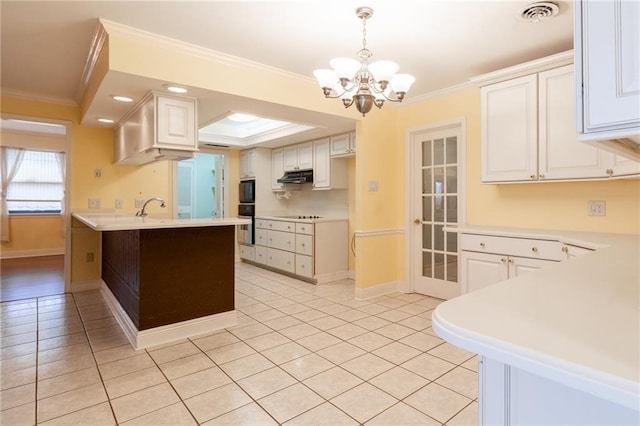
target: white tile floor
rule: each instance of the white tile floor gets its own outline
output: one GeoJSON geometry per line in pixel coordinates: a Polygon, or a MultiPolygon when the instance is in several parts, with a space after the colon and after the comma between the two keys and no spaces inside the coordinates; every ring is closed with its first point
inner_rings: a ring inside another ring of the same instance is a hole
{"type": "Polygon", "coordinates": [[[477,357],[440,340],[431,329],[431,312],[440,301],[425,296],[398,293],[364,302],[354,300],[352,280],[316,286],[245,264],[236,265],[236,306],[240,322],[236,327],[158,347],[134,352],[96,291],[9,302],[1,304],[1,424],[12,425],[130,425],[276,425],[477,425],[477,357]]]}

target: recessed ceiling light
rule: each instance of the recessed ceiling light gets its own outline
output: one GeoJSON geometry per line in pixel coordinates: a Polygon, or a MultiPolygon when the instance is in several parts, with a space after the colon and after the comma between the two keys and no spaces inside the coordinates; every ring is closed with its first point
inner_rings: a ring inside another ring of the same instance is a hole
{"type": "Polygon", "coordinates": [[[175,93],[187,93],[188,90],[185,88],[180,86],[174,85],[170,85],[164,85],[164,87],[169,91],[175,93]]]}
{"type": "Polygon", "coordinates": [[[129,97],[117,95],[113,95],[112,98],[117,101],[122,102],[133,102],[133,99],[129,97]]]}
{"type": "Polygon", "coordinates": [[[242,123],[252,121],[257,119],[258,117],[248,114],[238,113],[234,113],[230,115],[227,118],[235,122],[239,122],[242,123]]]}
{"type": "Polygon", "coordinates": [[[98,118],[98,121],[104,123],[114,123],[114,120],[106,118],[98,118]]]}

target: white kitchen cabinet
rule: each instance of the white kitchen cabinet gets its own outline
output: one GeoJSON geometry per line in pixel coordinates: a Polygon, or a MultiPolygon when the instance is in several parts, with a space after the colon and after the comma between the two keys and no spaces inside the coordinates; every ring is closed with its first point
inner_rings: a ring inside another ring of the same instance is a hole
{"type": "Polygon", "coordinates": [[[285,272],[315,283],[333,281],[346,278],[348,274],[348,225],[346,220],[339,220],[322,222],[307,222],[256,218],[255,264],[266,266],[279,272],[285,272]]]}
{"type": "Polygon", "coordinates": [[[352,132],[343,134],[330,137],[330,141],[331,157],[348,157],[356,155],[356,143],[355,132],[352,132]]]}
{"type": "Polygon", "coordinates": [[[330,138],[318,140],[313,142],[313,159],[314,181],[312,187],[315,190],[340,189],[348,188],[348,173],[346,159],[342,158],[332,158],[330,154],[330,138]]]}
{"type": "MultiPolygon", "coordinates": [[[[463,294],[480,289],[489,285],[525,274],[549,265],[569,258],[569,248],[558,241],[506,237],[489,235],[460,234],[460,277],[461,289],[463,294]]],[[[578,255],[576,248],[572,250],[572,254],[578,255]]]]}
{"type": "Polygon", "coordinates": [[[300,144],[284,147],[283,152],[283,160],[284,170],[287,171],[308,170],[313,168],[313,152],[312,141],[300,144]]]}
{"type": "Polygon", "coordinates": [[[122,120],[114,130],[114,163],[118,165],[140,165],[159,160],[178,160],[192,157],[198,149],[197,132],[197,116],[196,99],[169,95],[153,92],[149,92],[122,120]]]}
{"type": "Polygon", "coordinates": [[[253,261],[255,260],[255,253],[254,246],[253,246],[241,244],[239,246],[239,254],[241,259],[243,259],[253,261]]]}
{"type": "Polygon", "coordinates": [[[276,181],[284,175],[284,152],[283,148],[279,148],[271,150],[271,168],[272,190],[280,190],[284,189],[284,184],[276,181]]]}
{"type": "Polygon", "coordinates": [[[572,64],[486,86],[481,89],[482,103],[482,174],[484,182],[506,182],[606,178],[610,176],[612,158],[609,154],[580,142],[574,127],[575,117],[574,74],[572,64]]]}
{"type": "Polygon", "coordinates": [[[256,177],[256,161],[257,153],[255,149],[250,149],[248,150],[244,150],[240,152],[240,179],[247,179],[256,177]]]}
{"type": "MultiPolygon", "coordinates": [[[[600,133],[611,132],[604,139],[616,139],[628,137],[636,137],[636,143],[640,143],[640,94],[640,3],[636,1],[609,0],[607,1],[576,1],[574,5],[575,22],[574,41],[576,58],[578,131],[584,134],[583,140],[598,139],[600,133]]],[[[607,147],[615,147],[615,142],[604,142],[598,146],[607,147]]],[[[640,154],[636,150],[635,158],[640,161],[640,154]]]]}

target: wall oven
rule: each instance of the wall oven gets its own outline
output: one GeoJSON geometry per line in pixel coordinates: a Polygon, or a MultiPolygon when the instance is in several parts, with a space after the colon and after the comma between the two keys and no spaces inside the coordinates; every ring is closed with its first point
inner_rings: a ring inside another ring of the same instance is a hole
{"type": "Polygon", "coordinates": [[[239,187],[239,203],[255,203],[255,180],[246,180],[240,182],[239,187]]]}
{"type": "Polygon", "coordinates": [[[238,232],[238,242],[241,244],[250,245],[254,245],[255,223],[255,204],[240,204],[238,207],[238,217],[246,219],[251,219],[251,224],[239,225],[238,232]]]}

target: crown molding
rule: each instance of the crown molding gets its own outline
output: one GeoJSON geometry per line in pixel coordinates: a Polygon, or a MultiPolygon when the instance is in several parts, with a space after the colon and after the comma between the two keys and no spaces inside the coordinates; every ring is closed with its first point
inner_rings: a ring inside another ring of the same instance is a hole
{"type": "Polygon", "coordinates": [[[91,42],[89,52],[82,72],[81,79],[76,89],[75,98],[78,104],[81,103],[93,73],[96,64],[99,58],[103,48],[108,39],[108,35],[101,19],[99,19],[91,42]]]}
{"type": "Polygon", "coordinates": [[[574,50],[569,50],[563,52],[520,64],[470,78],[469,81],[476,86],[480,87],[523,76],[574,63],[574,50]]]}
{"type": "Polygon", "coordinates": [[[164,49],[168,49],[195,57],[232,66],[277,74],[287,78],[292,78],[307,82],[315,82],[314,78],[305,76],[253,61],[196,45],[139,29],[127,26],[104,19],[100,19],[100,24],[105,30],[107,34],[111,34],[137,41],[153,44],[160,46],[164,49]]]}
{"type": "Polygon", "coordinates": [[[430,92],[407,99],[397,106],[401,107],[401,108],[418,104],[437,98],[463,92],[470,89],[475,88],[474,84],[470,82],[465,82],[456,85],[434,91],[430,92]]]}
{"type": "Polygon", "coordinates": [[[41,94],[37,94],[29,92],[24,92],[16,90],[8,89],[3,88],[1,91],[2,97],[11,97],[24,100],[68,106],[78,107],[79,105],[76,101],[71,99],[59,97],[51,96],[44,96],[41,94]]]}

